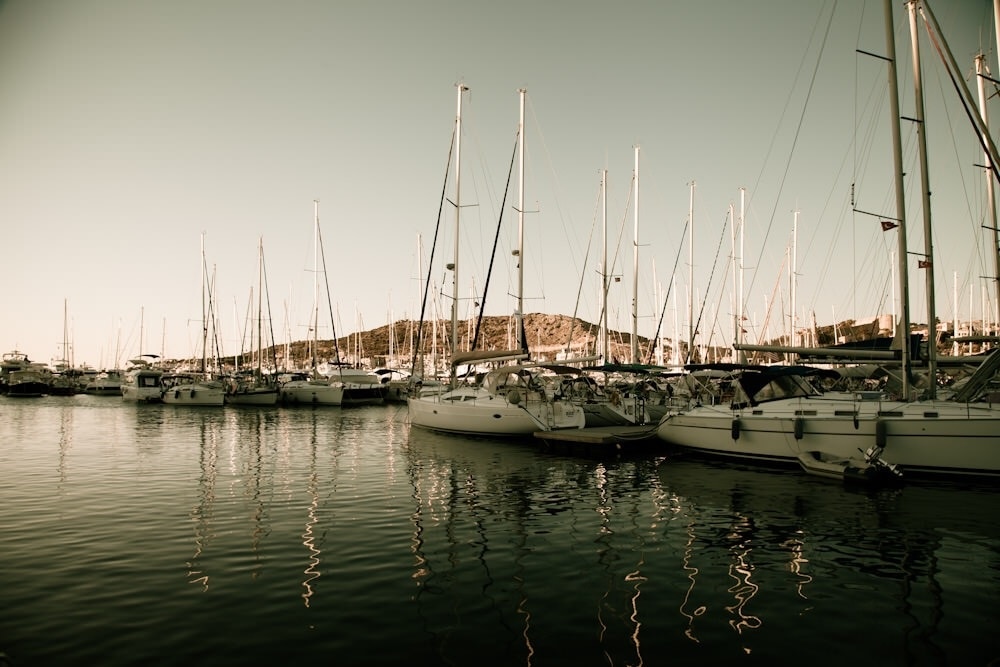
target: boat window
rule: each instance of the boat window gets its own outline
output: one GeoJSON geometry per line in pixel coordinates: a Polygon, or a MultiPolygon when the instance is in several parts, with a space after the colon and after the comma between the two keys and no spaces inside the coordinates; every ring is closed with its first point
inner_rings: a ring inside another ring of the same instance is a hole
{"type": "Polygon", "coordinates": [[[817,393],[804,377],[797,375],[776,375],[759,387],[753,394],[753,402],[757,403],[779,399],[811,396],[817,393]]]}

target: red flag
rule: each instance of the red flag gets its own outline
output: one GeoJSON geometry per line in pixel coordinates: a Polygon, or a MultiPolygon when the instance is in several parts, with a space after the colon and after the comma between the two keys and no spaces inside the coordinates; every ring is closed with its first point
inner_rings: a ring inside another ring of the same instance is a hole
{"type": "Polygon", "coordinates": [[[888,231],[897,227],[899,227],[897,223],[887,220],[881,220],[880,223],[883,231],[888,231]]]}
{"type": "Polygon", "coordinates": [[[918,260],[918,268],[924,269],[926,268],[930,268],[932,263],[928,260],[918,260]]]}

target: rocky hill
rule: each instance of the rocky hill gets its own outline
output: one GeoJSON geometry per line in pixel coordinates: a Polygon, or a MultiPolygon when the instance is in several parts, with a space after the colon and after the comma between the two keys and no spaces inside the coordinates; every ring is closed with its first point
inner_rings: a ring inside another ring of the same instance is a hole
{"type": "MultiPolygon", "coordinates": [[[[347,363],[380,366],[405,365],[418,338],[418,322],[401,319],[391,326],[387,325],[334,339],[318,340],[316,356],[317,362],[330,362],[338,357],[347,363]]],[[[541,361],[552,361],[568,350],[571,358],[596,354],[599,326],[581,319],[560,315],[533,313],[524,316],[525,333],[533,359],[541,361]]],[[[887,335],[877,321],[859,322],[846,320],[834,326],[823,326],[804,336],[800,344],[808,346],[826,346],[841,342],[863,341],[887,335]]],[[[515,347],[515,318],[506,316],[485,316],[481,323],[476,350],[509,349],[515,347]]],[[[423,350],[430,352],[436,331],[438,353],[445,357],[449,354],[451,336],[449,320],[438,320],[436,327],[430,322],[423,323],[423,350]]],[[[281,367],[286,354],[294,365],[305,365],[312,358],[311,341],[301,340],[276,346],[275,354],[281,367]]],[[[631,361],[631,332],[611,331],[609,335],[612,360],[631,361]]],[[[475,333],[476,322],[467,320],[459,324],[459,348],[466,351],[475,333]]],[[[650,360],[650,339],[639,335],[638,340],[641,360],[650,360]]],[[[723,359],[732,351],[728,346],[712,348],[709,352],[710,360],[723,359]]],[[[664,356],[669,357],[672,349],[672,341],[665,340],[664,356]]],[[[782,340],[768,340],[767,344],[784,344],[782,340]]],[[[232,365],[232,357],[223,360],[223,365],[232,365]]],[[[245,366],[251,360],[244,358],[240,363],[245,366]]]]}
{"type": "MultiPolygon", "coordinates": [[[[536,359],[555,360],[556,354],[569,349],[572,356],[581,356],[594,353],[597,343],[598,326],[577,318],[536,313],[524,316],[525,335],[532,354],[536,359]]],[[[336,344],[341,359],[354,363],[365,360],[373,366],[387,365],[387,359],[393,352],[399,359],[408,357],[418,337],[418,322],[402,319],[394,324],[338,338],[336,344]]],[[[477,349],[509,349],[516,346],[515,323],[513,317],[485,316],[480,326],[477,349]]],[[[447,356],[451,339],[450,320],[439,320],[435,328],[434,323],[424,322],[422,338],[424,349],[429,351],[436,333],[437,349],[447,356]]],[[[612,356],[624,360],[631,358],[631,333],[610,332],[612,356]]],[[[476,321],[464,321],[459,324],[458,338],[460,350],[469,349],[469,342],[475,334],[476,321]]],[[[336,359],[334,340],[318,340],[317,358],[325,360],[336,359]]],[[[291,344],[289,352],[292,359],[308,359],[310,345],[308,341],[298,341],[291,344]]],[[[645,358],[649,353],[650,339],[639,336],[640,353],[645,358]]]]}

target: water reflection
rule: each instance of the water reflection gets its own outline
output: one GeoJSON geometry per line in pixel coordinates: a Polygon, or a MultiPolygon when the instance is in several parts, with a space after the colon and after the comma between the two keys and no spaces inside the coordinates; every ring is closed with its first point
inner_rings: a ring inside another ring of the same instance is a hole
{"type": "Polygon", "coordinates": [[[59,477],[58,481],[60,494],[64,493],[64,486],[67,481],[67,461],[72,449],[74,434],[74,417],[75,411],[72,405],[63,405],[59,411],[59,436],[58,449],[59,453],[58,462],[58,471],[59,477]]]}
{"type": "MultiPolygon", "coordinates": [[[[411,577],[418,587],[414,597],[426,631],[433,636],[443,656],[448,653],[447,647],[461,644],[463,619],[454,608],[439,616],[440,603],[452,598],[454,585],[472,578],[491,616],[495,617],[503,632],[490,638],[508,655],[516,641],[526,664],[530,665],[535,652],[532,637],[533,604],[529,592],[529,575],[525,560],[530,554],[531,518],[538,505],[530,490],[544,488],[535,477],[532,453],[508,442],[499,448],[489,441],[477,442],[410,429],[406,446],[413,504],[411,548],[414,558],[411,577]],[[492,536],[500,528],[504,539],[497,543],[492,536]],[[463,567],[470,560],[476,564],[476,572],[463,567]]],[[[544,501],[545,512],[562,511],[544,501]]]]}
{"type": "Polygon", "coordinates": [[[527,630],[561,611],[567,624],[580,612],[580,596],[589,597],[596,608],[592,635],[609,663],[644,664],[648,642],[673,624],[661,614],[672,605],[682,637],[693,645],[722,642],[725,628],[735,649],[744,654],[770,655],[779,643],[775,633],[795,616],[807,625],[829,617],[831,604],[860,605],[861,613],[879,615],[903,608],[911,616],[907,655],[937,650],[933,639],[943,632],[944,604],[940,576],[956,576],[947,570],[982,560],[984,581],[996,582],[998,530],[995,519],[1000,503],[995,489],[984,489],[982,495],[923,485],[891,490],[858,490],[790,471],[766,471],[685,460],[582,462],[540,454],[524,444],[443,436],[413,429],[407,447],[412,494],[412,572],[424,625],[445,654],[464,621],[442,617],[438,598],[453,596],[463,580],[478,580],[503,629],[514,629],[508,617],[515,613],[525,621],[521,657],[529,663],[539,647],[527,630]],[[565,572],[544,570],[537,560],[556,542],[575,558],[582,577],[572,595],[554,599],[549,588],[566,589],[565,572]],[[848,572],[869,580],[860,588],[841,584],[848,572]],[[482,568],[478,576],[468,571],[470,557],[482,568]],[[962,557],[942,558],[961,544],[962,557]],[[596,568],[580,560],[590,552],[596,568]],[[956,506],[952,498],[977,498],[956,506]]]}
{"type": "Polygon", "coordinates": [[[969,574],[968,565],[981,559],[983,568],[997,568],[996,541],[1000,534],[995,518],[1000,498],[993,488],[955,490],[954,486],[913,486],[890,490],[855,490],[793,473],[747,469],[677,460],[662,467],[664,485],[680,495],[686,514],[683,566],[690,584],[678,610],[687,622],[686,637],[699,641],[697,626],[712,626],[711,590],[722,569],[733,583],[725,590],[732,600],[723,606],[730,629],[743,636],[788,613],[777,601],[786,585],[781,573],[791,574],[791,589],[802,602],[799,614],[808,614],[832,594],[830,588],[848,571],[869,576],[873,601],[888,583],[896,585],[893,604],[913,615],[907,651],[914,659],[926,650],[936,651],[934,640],[944,615],[940,578],[957,574],[947,570],[957,567],[969,574]],[[941,558],[955,548],[956,540],[961,540],[961,559],[941,558]],[[698,586],[708,595],[704,603],[694,603],[698,586]]]}
{"type": "Polygon", "coordinates": [[[261,554],[261,543],[270,533],[268,510],[274,487],[273,480],[266,479],[274,469],[272,451],[264,451],[269,442],[268,435],[274,429],[278,416],[278,409],[243,406],[249,409],[239,408],[227,411],[229,418],[229,431],[233,436],[231,451],[245,462],[235,482],[242,480],[242,497],[251,521],[250,548],[254,561],[251,577],[255,579],[259,577],[262,569],[261,554]]]}
{"type": "Polygon", "coordinates": [[[23,655],[38,655],[41,636],[52,654],[82,655],[102,664],[132,664],[143,651],[184,660],[252,663],[262,646],[295,646],[302,658],[365,655],[372,664],[710,664],[750,656],[760,665],[787,662],[789,655],[807,655],[818,664],[987,664],[1000,650],[990,622],[998,616],[995,592],[1000,586],[1000,495],[995,488],[913,485],[890,491],[856,490],[793,472],[742,469],[672,456],[648,460],[553,455],[525,442],[477,440],[410,431],[398,409],[190,409],[93,401],[16,403],[0,397],[0,465],[17,482],[0,486],[8,529],[0,589],[27,620],[0,621],[0,633],[23,655]],[[118,581],[143,582],[124,593],[93,572],[113,573],[118,581]],[[878,619],[878,633],[858,633],[858,623],[878,619]],[[121,649],[106,661],[108,645],[121,649]]]}
{"type": "Polygon", "coordinates": [[[209,414],[201,409],[192,414],[199,417],[197,425],[199,474],[198,485],[199,492],[197,501],[188,513],[193,526],[195,542],[195,550],[187,564],[187,578],[190,583],[199,585],[203,591],[209,590],[210,574],[202,569],[201,558],[211,540],[216,498],[216,487],[219,470],[219,453],[220,431],[215,420],[209,418],[209,414]]]}
{"type": "Polygon", "coordinates": [[[438,599],[456,596],[455,585],[468,578],[482,580],[483,593],[508,638],[494,641],[511,656],[511,643],[516,635],[521,647],[516,654],[529,665],[540,647],[531,625],[540,617],[545,628],[557,617],[568,633],[588,635],[612,665],[626,657],[627,664],[643,664],[644,592],[653,574],[647,566],[647,554],[658,550],[664,522],[675,513],[655,471],[656,462],[581,462],[572,458],[543,455],[526,443],[457,438],[412,429],[408,444],[413,504],[413,578],[419,588],[416,596],[425,624],[446,659],[459,660],[448,648],[463,625],[440,617],[438,599]],[[591,599],[590,606],[581,606],[578,599],[556,593],[566,587],[591,599]],[[464,567],[471,551],[483,573],[478,578],[464,567]],[[593,610],[589,628],[576,617],[588,608],[593,610]],[[475,539],[462,541],[467,531],[474,531],[475,539]],[[523,624],[515,636],[515,617],[523,624]]]}
{"type": "Polygon", "coordinates": [[[308,448],[309,458],[307,485],[307,491],[310,501],[307,511],[307,518],[302,536],[303,544],[308,552],[308,564],[304,571],[305,578],[302,584],[304,590],[302,594],[304,605],[309,608],[311,598],[314,592],[312,582],[321,576],[320,565],[320,556],[321,552],[315,539],[314,528],[318,524],[319,490],[319,479],[317,467],[318,430],[316,410],[314,410],[309,421],[310,432],[308,448]]]}

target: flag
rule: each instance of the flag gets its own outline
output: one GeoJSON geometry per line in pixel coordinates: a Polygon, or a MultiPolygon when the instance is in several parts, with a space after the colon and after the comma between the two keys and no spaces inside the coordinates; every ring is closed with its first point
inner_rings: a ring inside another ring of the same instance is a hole
{"type": "Polygon", "coordinates": [[[897,223],[887,220],[881,220],[880,223],[883,231],[888,231],[897,227],[899,227],[897,223]]]}
{"type": "Polygon", "coordinates": [[[922,269],[931,268],[931,262],[928,260],[918,260],[918,268],[922,269]]]}

